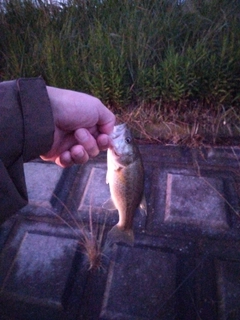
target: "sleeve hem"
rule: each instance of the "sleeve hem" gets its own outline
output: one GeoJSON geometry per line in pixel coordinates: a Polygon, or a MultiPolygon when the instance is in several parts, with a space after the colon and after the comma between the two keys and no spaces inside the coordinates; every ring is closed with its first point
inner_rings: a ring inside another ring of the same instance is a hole
{"type": "Polygon", "coordinates": [[[53,142],[54,126],[53,115],[44,80],[41,78],[30,78],[26,79],[17,79],[17,86],[21,103],[22,113],[23,117],[24,139],[23,150],[22,152],[24,161],[28,161],[37,157],[41,154],[43,154],[49,151],[51,147],[53,142]]]}

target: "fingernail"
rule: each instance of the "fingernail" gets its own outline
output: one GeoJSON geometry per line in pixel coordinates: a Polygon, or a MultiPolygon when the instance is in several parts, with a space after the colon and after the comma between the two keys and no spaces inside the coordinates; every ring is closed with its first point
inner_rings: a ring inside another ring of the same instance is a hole
{"type": "Polygon", "coordinates": [[[101,143],[102,147],[107,148],[109,145],[109,138],[107,136],[103,136],[105,137],[102,137],[102,139],[101,143]]]}

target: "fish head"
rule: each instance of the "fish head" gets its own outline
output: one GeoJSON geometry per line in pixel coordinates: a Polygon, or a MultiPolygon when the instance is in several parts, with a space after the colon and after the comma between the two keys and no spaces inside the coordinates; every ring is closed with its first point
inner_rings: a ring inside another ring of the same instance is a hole
{"type": "Polygon", "coordinates": [[[139,153],[137,145],[136,145],[132,134],[130,130],[125,123],[118,125],[114,126],[114,130],[110,136],[112,140],[112,145],[109,149],[109,152],[112,158],[118,163],[124,166],[125,166],[133,162],[139,157],[139,153]]]}

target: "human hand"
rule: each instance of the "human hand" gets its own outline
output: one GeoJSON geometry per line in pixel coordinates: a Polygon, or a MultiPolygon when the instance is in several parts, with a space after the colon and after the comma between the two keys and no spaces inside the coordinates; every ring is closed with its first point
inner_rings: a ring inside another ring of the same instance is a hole
{"type": "Polygon", "coordinates": [[[111,144],[111,140],[109,136],[113,129],[115,122],[115,115],[103,105],[100,100],[92,96],[83,93],[47,86],[47,90],[52,108],[54,121],[55,125],[54,140],[51,150],[47,153],[41,156],[42,159],[48,161],[53,161],[63,167],[67,167],[73,164],[81,164],[87,162],[89,158],[97,156],[100,150],[106,150],[111,144]]]}

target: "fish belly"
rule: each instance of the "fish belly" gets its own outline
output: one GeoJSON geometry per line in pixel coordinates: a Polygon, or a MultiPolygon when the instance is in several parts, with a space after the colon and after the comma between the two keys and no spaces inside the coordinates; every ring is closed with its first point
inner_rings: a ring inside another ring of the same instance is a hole
{"type": "Polygon", "coordinates": [[[131,229],[135,212],[141,201],[143,193],[143,172],[141,164],[137,160],[136,162],[126,167],[120,169],[113,172],[111,181],[109,181],[110,187],[111,196],[114,203],[119,213],[119,219],[118,226],[123,229],[131,229]]]}

